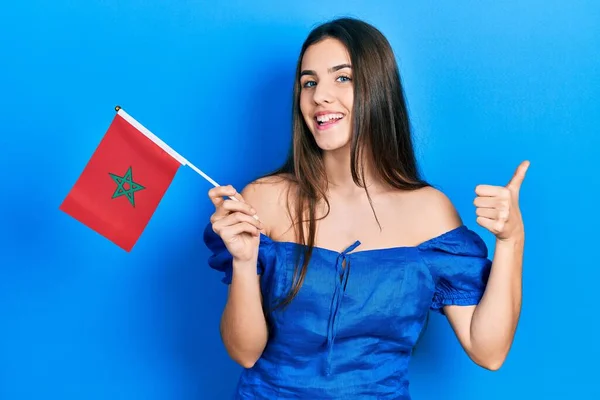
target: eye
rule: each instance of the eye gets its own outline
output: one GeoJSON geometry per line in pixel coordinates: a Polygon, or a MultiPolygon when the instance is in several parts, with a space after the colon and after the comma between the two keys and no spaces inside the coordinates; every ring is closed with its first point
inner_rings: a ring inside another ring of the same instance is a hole
{"type": "Polygon", "coordinates": [[[308,88],[313,86],[317,84],[316,83],[315,81],[308,80],[310,81],[305,81],[302,85],[303,88],[308,88]]]}
{"type": "Polygon", "coordinates": [[[343,75],[342,75],[338,77],[337,80],[343,82],[350,82],[352,80],[349,76],[343,75]]]}

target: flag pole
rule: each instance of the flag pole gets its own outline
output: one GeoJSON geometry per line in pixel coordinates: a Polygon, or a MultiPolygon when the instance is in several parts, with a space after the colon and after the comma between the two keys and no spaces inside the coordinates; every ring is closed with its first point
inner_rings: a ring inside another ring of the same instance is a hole
{"type": "Polygon", "coordinates": [[[220,186],[217,182],[205,173],[195,166],[151,132],[127,113],[118,104],[115,109],[115,111],[128,122],[131,124],[157,145],[175,159],[180,162],[183,166],[187,166],[203,177],[215,187],[220,186]]]}
{"type": "MultiPolygon", "coordinates": [[[[118,115],[119,115],[136,128],[143,134],[171,156],[183,165],[189,167],[209,182],[215,187],[220,186],[217,182],[178,153],[136,120],[127,113],[118,105],[114,107],[118,115]]],[[[232,196],[228,196],[231,200],[239,201],[238,199],[232,196]]],[[[259,219],[256,215],[255,219],[259,219]]]]}

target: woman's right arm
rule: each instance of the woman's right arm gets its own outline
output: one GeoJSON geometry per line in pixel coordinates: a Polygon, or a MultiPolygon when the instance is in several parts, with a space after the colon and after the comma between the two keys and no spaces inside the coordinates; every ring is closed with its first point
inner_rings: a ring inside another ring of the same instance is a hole
{"type": "Polygon", "coordinates": [[[258,248],[260,241],[260,234],[264,229],[263,224],[255,217],[257,213],[250,203],[258,204],[257,209],[264,211],[258,193],[250,187],[245,188],[241,195],[231,186],[223,186],[210,189],[209,196],[215,206],[215,211],[211,218],[213,230],[220,236],[233,258],[233,273],[226,304],[221,318],[220,331],[223,342],[230,357],[245,368],[251,368],[260,357],[266,345],[268,337],[268,330],[262,304],[262,297],[260,289],[260,277],[257,273],[258,253],[258,248]],[[229,196],[235,197],[238,201],[222,198],[229,196]]]}
{"type": "Polygon", "coordinates": [[[221,336],[228,353],[234,360],[245,368],[251,368],[260,357],[266,345],[268,337],[267,325],[262,306],[262,299],[259,282],[260,277],[256,272],[257,261],[240,262],[233,260],[233,275],[229,290],[228,299],[222,315],[220,327],[221,336]]]}

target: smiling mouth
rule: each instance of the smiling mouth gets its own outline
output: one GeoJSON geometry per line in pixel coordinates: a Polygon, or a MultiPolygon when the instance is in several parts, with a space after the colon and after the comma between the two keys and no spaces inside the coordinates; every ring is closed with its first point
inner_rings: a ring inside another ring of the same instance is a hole
{"type": "Polygon", "coordinates": [[[319,128],[325,128],[333,125],[340,121],[340,120],[344,118],[344,115],[340,113],[331,113],[329,114],[325,114],[316,116],[315,119],[316,123],[319,128]]]}

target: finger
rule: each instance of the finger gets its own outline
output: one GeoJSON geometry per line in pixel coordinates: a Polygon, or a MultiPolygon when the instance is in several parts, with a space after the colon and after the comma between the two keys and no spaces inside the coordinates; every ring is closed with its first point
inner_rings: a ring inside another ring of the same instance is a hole
{"type": "Polygon", "coordinates": [[[241,222],[245,222],[249,223],[259,229],[263,228],[262,222],[258,220],[247,214],[240,212],[234,212],[220,219],[213,224],[213,230],[218,233],[229,226],[237,224],[241,222]]]}
{"type": "MultiPolygon", "coordinates": [[[[244,199],[240,193],[231,185],[225,186],[220,186],[209,189],[209,196],[216,208],[220,207],[223,202],[223,197],[229,197],[231,200],[243,203],[246,203],[244,199]]],[[[217,209],[215,217],[220,218],[226,214],[222,209],[217,209]]],[[[255,213],[253,217],[257,220],[259,220],[259,216],[255,213]]]]}
{"type": "Polygon", "coordinates": [[[211,188],[208,192],[209,197],[215,206],[221,205],[223,197],[235,196],[237,192],[230,184],[226,186],[219,186],[211,188]]]}
{"type": "Polygon", "coordinates": [[[221,238],[225,241],[229,241],[235,237],[241,234],[245,233],[249,234],[253,236],[260,236],[260,230],[255,226],[251,223],[243,221],[245,222],[235,223],[237,224],[227,226],[227,227],[222,229],[220,234],[221,238]]]}
{"type": "MultiPolygon", "coordinates": [[[[246,204],[245,200],[244,199],[241,194],[236,192],[233,196],[229,196],[231,200],[240,202],[246,204]]],[[[255,220],[260,220],[258,215],[257,215],[255,210],[251,213],[254,215],[252,215],[255,220]]]]}
{"type": "Polygon", "coordinates": [[[495,234],[500,232],[503,229],[504,225],[504,221],[502,221],[490,218],[482,217],[477,217],[476,222],[483,227],[495,234]]]}
{"type": "Polygon", "coordinates": [[[222,206],[224,202],[224,199],[221,197],[210,197],[211,200],[216,210],[216,214],[223,214],[223,211],[222,206]]]}
{"type": "Polygon", "coordinates": [[[477,208],[476,211],[476,215],[482,217],[484,217],[488,219],[498,220],[502,220],[506,221],[508,217],[508,210],[499,209],[493,208],[477,208]]]}
{"type": "Polygon", "coordinates": [[[478,196],[489,197],[497,197],[503,199],[510,199],[510,191],[506,187],[489,185],[479,185],[475,187],[475,192],[478,196]]]}
{"type": "Polygon", "coordinates": [[[226,210],[230,212],[242,212],[252,216],[256,215],[256,210],[249,204],[240,201],[228,200],[224,200],[222,207],[226,210]]]}
{"type": "Polygon", "coordinates": [[[228,214],[228,211],[222,207],[225,201],[224,197],[235,198],[235,196],[239,196],[238,202],[243,202],[243,200],[234,187],[230,185],[225,186],[219,186],[212,188],[208,191],[208,195],[216,209],[215,213],[211,217],[211,221],[212,223],[228,214]]]}
{"type": "Polygon", "coordinates": [[[526,160],[521,163],[516,170],[515,173],[510,181],[507,185],[508,188],[518,191],[520,188],[525,177],[528,168],[530,164],[530,162],[526,160]]]}
{"type": "Polygon", "coordinates": [[[236,192],[232,195],[227,196],[233,201],[242,202],[240,203],[245,203],[245,201],[241,194],[236,191],[234,191],[236,192]]]}
{"type": "Polygon", "coordinates": [[[497,197],[476,197],[473,202],[474,206],[482,208],[508,208],[509,204],[509,199],[504,199],[497,197]]]}

